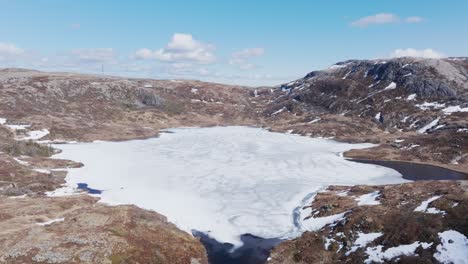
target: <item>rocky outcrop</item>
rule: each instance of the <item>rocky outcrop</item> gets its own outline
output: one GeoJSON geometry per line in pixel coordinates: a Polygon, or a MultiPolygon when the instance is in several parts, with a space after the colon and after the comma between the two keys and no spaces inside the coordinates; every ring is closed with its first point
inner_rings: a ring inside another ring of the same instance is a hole
{"type": "Polygon", "coordinates": [[[132,206],[108,206],[96,203],[98,199],[85,195],[63,197],[35,197],[13,198],[0,198],[0,263],[110,263],[114,264],[123,263],[163,263],[186,264],[190,263],[207,264],[207,259],[205,250],[200,242],[189,234],[179,230],[172,224],[168,222],[164,216],[132,206]]]}
{"type": "MultiPolygon", "coordinates": [[[[468,235],[467,217],[468,201],[466,194],[466,187],[462,183],[452,182],[418,182],[398,185],[380,186],[329,187],[327,191],[318,193],[311,205],[303,209],[311,212],[304,221],[321,221],[327,217],[344,213],[344,216],[320,229],[304,233],[299,238],[284,242],[274,249],[268,263],[294,264],[321,263],[442,263],[440,253],[445,242],[441,236],[445,232],[452,232],[462,237],[468,235]]],[[[457,252],[463,256],[463,247],[467,247],[462,243],[461,252],[457,252]]],[[[448,243],[459,243],[452,241],[448,243]]]]}
{"type": "MultiPolygon", "coordinates": [[[[388,60],[368,60],[360,61],[352,60],[338,63],[326,70],[311,72],[303,78],[276,88],[274,99],[269,105],[273,106],[267,112],[272,113],[278,108],[285,107],[294,112],[301,111],[359,116],[371,120],[386,127],[411,131],[416,131],[426,126],[432,121],[439,118],[437,124],[454,130],[467,128],[468,106],[468,60],[464,58],[454,59],[430,59],[401,58],[388,60]]],[[[435,126],[424,131],[431,132],[435,131],[435,126]]]]}

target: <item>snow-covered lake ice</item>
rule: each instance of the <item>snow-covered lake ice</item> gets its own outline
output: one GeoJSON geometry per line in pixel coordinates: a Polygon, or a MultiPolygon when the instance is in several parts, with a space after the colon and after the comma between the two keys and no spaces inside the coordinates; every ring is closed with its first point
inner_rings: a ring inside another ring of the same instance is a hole
{"type": "Polygon", "coordinates": [[[386,184],[406,182],[397,171],[376,165],[357,163],[345,160],[341,154],[345,150],[371,147],[371,144],[347,144],[325,139],[312,138],[295,135],[269,132],[260,128],[238,127],[215,127],[211,128],[185,128],[171,129],[157,138],[119,142],[102,142],[55,145],[64,151],[54,157],[83,162],[85,166],[78,169],[71,169],[67,177],[67,186],[56,193],[64,193],[76,187],[78,183],[86,183],[93,188],[102,190],[101,201],[110,204],[132,204],[161,213],[180,228],[189,232],[196,230],[204,232],[219,241],[240,245],[239,235],[248,233],[265,238],[289,238],[299,235],[303,230],[294,224],[294,210],[301,206],[305,198],[329,185],[386,184]]]}

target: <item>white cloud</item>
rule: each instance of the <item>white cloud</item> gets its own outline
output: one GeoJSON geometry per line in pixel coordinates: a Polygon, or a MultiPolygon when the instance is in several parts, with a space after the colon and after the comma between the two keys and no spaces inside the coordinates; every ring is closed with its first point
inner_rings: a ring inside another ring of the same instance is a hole
{"type": "Polygon", "coordinates": [[[135,52],[134,57],[138,59],[154,59],[166,62],[190,62],[204,64],[208,64],[213,62],[217,59],[213,53],[214,49],[214,45],[205,44],[194,39],[192,35],[188,34],[176,33],[172,36],[171,40],[166,47],[156,50],[145,48],[140,49],[135,52]]]}
{"type": "Polygon", "coordinates": [[[8,58],[21,55],[24,54],[25,51],[22,49],[11,43],[4,43],[0,42],[0,58],[8,58]]]}
{"type": "Polygon", "coordinates": [[[250,58],[262,56],[264,53],[264,48],[260,48],[256,47],[258,48],[248,48],[235,52],[231,55],[231,59],[229,60],[229,64],[238,66],[241,69],[246,70],[255,68],[255,65],[249,62],[250,58]]]}
{"type": "Polygon", "coordinates": [[[412,17],[407,17],[405,20],[406,23],[418,23],[423,22],[424,19],[422,17],[416,16],[410,16],[412,17]]]}
{"type": "Polygon", "coordinates": [[[398,57],[412,57],[431,58],[441,58],[445,57],[445,55],[432,49],[424,49],[420,50],[409,48],[405,49],[397,49],[393,51],[389,56],[393,58],[398,57]]]}
{"type": "Polygon", "coordinates": [[[363,17],[351,23],[352,26],[362,27],[366,27],[370,25],[377,24],[382,24],[395,23],[399,21],[399,17],[393,14],[389,13],[381,13],[370,16],[363,17]]]}
{"type": "Polygon", "coordinates": [[[264,49],[262,48],[247,48],[233,53],[232,56],[234,58],[248,58],[262,56],[264,53],[264,49]]]}
{"type": "Polygon", "coordinates": [[[85,63],[115,63],[117,59],[116,54],[116,52],[111,48],[89,48],[85,49],[76,49],[71,51],[72,59],[76,59],[80,62],[85,63]]]}
{"type": "Polygon", "coordinates": [[[351,25],[357,27],[367,27],[371,25],[380,25],[385,24],[400,23],[400,22],[413,24],[422,22],[424,20],[422,17],[416,16],[412,16],[402,19],[397,15],[396,14],[388,13],[379,13],[374,15],[363,17],[357,20],[352,22],[351,25]]]}
{"type": "Polygon", "coordinates": [[[81,24],[79,23],[73,23],[72,25],[71,23],[71,28],[74,29],[80,29],[81,28],[81,24]]]}

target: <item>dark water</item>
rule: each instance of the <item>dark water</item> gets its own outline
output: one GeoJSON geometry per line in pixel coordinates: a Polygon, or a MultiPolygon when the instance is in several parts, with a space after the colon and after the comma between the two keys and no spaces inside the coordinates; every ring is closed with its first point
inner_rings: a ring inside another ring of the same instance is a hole
{"type": "MultiPolygon", "coordinates": [[[[265,264],[272,248],[282,241],[279,239],[265,239],[248,234],[241,235],[241,239],[245,244],[231,253],[233,246],[228,243],[221,243],[201,232],[193,231],[194,236],[198,237],[206,249],[210,264],[265,264]]],[[[468,175],[463,173],[435,166],[407,162],[349,159],[351,161],[362,163],[378,165],[394,169],[403,175],[404,179],[415,181],[432,180],[468,180],[468,175]]]]}
{"type": "Polygon", "coordinates": [[[209,258],[209,263],[214,264],[262,264],[266,262],[272,248],[281,242],[283,240],[277,239],[266,239],[247,234],[242,235],[241,239],[244,245],[232,252],[233,245],[228,243],[221,243],[201,232],[193,231],[193,235],[199,238],[202,243],[205,247],[209,258]]]}
{"type": "Polygon", "coordinates": [[[432,180],[468,180],[468,175],[463,173],[436,166],[421,164],[407,162],[395,161],[363,160],[365,159],[348,159],[348,160],[361,163],[378,165],[394,169],[395,170],[402,174],[404,179],[415,181],[432,180]]]}
{"type": "Polygon", "coordinates": [[[89,185],[85,183],[78,183],[77,186],[77,188],[85,191],[91,194],[101,194],[102,192],[102,190],[93,189],[87,186],[89,185]]]}

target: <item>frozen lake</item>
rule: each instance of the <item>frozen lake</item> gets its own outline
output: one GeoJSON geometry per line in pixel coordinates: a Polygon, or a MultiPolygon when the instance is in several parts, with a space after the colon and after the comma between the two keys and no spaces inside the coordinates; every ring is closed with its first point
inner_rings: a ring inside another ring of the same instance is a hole
{"type": "Polygon", "coordinates": [[[395,170],[375,165],[352,162],[343,158],[340,153],[349,149],[366,148],[372,144],[347,144],[328,140],[271,132],[259,128],[239,127],[216,127],[212,128],[187,128],[171,129],[157,138],[119,142],[101,142],[57,145],[63,152],[53,157],[83,162],[85,166],[78,169],[71,169],[66,179],[68,187],[58,190],[57,194],[72,192],[79,183],[86,183],[91,188],[103,191],[100,195],[102,202],[113,204],[132,204],[161,213],[180,228],[189,232],[196,230],[206,233],[218,241],[240,245],[240,235],[248,233],[262,238],[292,238],[305,230],[294,221],[294,211],[301,206],[306,198],[329,185],[384,184],[407,182],[395,170]]]}

